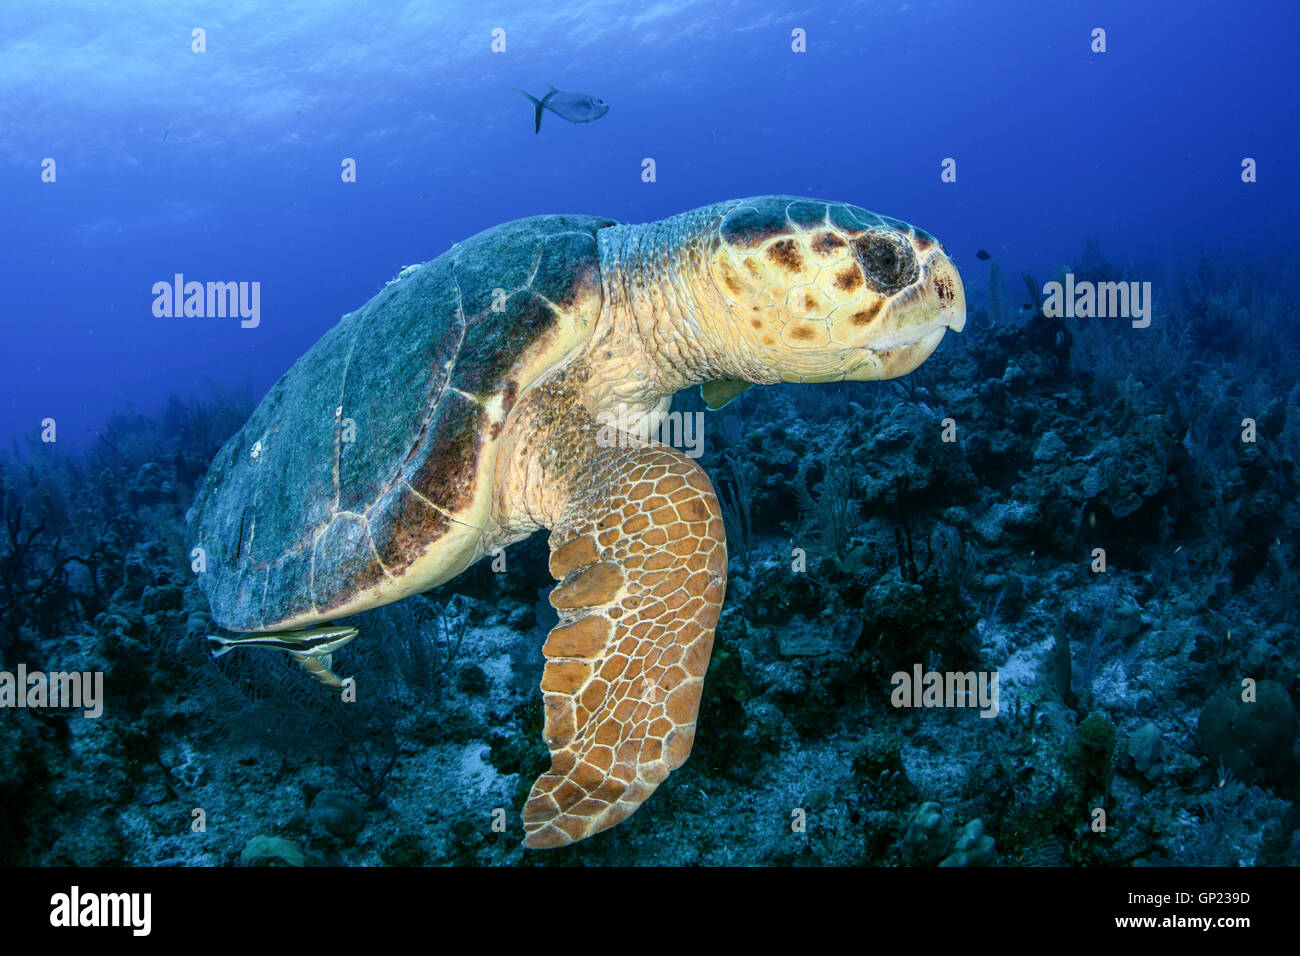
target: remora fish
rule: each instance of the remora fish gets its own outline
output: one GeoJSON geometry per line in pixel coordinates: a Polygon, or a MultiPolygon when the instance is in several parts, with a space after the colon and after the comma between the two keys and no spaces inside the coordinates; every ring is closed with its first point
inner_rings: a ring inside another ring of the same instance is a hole
{"type": "Polygon", "coordinates": [[[210,653],[214,659],[240,647],[259,647],[287,651],[312,676],[332,687],[342,687],[342,680],[331,671],[332,653],[355,638],[359,632],[356,627],[334,625],[278,632],[256,633],[230,637],[208,635],[207,639],[219,646],[210,653]]]}
{"type": "Polygon", "coordinates": [[[602,99],[581,93],[561,91],[551,85],[547,94],[540,100],[521,89],[513,88],[535,106],[535,133],[539,133],[543,109],[549,109],[562,118],[574,123],[590,122],[600,118],[608,112],[609,107],[602,99]]]}

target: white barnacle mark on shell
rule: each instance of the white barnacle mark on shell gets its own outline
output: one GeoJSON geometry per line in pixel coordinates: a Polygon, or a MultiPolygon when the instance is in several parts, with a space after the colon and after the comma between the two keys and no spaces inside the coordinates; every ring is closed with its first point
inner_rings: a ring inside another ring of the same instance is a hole
{"type": "Polygon", "coordinates": [[[262,448],[262,442],[259,440],[255,442],[250,451],[250,460],[253,462],[257,462],[261,456],[262,448]]]}
{"type": "Polygon", "coordinates": [[[395,277],[387,282],[384,287],[385,289],[397,283],[406,278],[419,268],[420,263],[404,266],[395,277]]]}

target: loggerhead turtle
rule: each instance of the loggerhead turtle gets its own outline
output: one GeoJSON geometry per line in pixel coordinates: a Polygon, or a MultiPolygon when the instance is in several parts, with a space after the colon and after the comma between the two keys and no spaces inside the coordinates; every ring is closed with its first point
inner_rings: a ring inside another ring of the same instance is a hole
{"type": "Polygon", "coordinates": [[[544,737],[552,758],[523,809],[526,847],[554,847],[582,839],[626,819],[690,753],[702,688],[726,583],[726,545],[718,502],[706,474],[672,447],[624,434],[613,442],[601,421],[625,421],[633,434],[685,386],[720,382],[724,398],[740,384],[886,379],[907,374],[932,354],[947,330],[964,327],[964,292],[957,270],[938,241],[919,228],[846,204],[783,195],[727,201],[640,226],[580,215],[543,215],[498,225],[401,274],[322,337],[272,388],[243,428],[219,451],[188,515],[193,541],[207,554],[200,580],[218,624],[242,632],[305,628],[401,599],[449,580],[489,553],[548,528],[557,623],[543,645],[544,737]]]}

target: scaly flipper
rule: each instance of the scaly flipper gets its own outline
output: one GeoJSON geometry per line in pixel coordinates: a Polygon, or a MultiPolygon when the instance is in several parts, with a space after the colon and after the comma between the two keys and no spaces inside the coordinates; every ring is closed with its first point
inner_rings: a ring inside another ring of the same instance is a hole
{"type": "Polygon", "coordinates": [[[523,813],[528,848],[558,847],[607,829],[630,815],[691,752],[703,682],[725,589],[726,545],[718,502],[706,474],[688,458],[665,446],[599,449],[571,476],[564,517],[552,528],[550,570],[560,582],[549,598],[561,617],[543,646],[544,735],[553,760],[550,771],[537,779],[523,813]]]}

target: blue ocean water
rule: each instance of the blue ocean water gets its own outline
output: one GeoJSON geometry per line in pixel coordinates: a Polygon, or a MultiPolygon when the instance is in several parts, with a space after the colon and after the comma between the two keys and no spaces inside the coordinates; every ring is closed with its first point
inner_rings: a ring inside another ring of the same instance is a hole
{"type": "Polygon", "coordinates": [[[487,226],[529,214],[577,211],[637,223],[728,198],[781,192],[844,200],[921,225],[944,240],[976,290],[982,279],[972,255],[982,247],[1013,266],[1048,273],[1078,257],[1083,237],[1097,237],[1111,256],[1181,261],[1204,255],[1293,272],[1297,131],[1288,116],[1289,46],[1299,14],[1286,3],[1059,3],[864,3],[803,6],[756,3],[382,4],[133,4],[129,10],[72,2],[49,9],[15,4],[6,12],[0,80],[6,250],[0,273],[5,293],[3,441],[36,434],[47,416],[59,423],[59,441],[85,447],[113,408],[159,409],[169,393],[204,395],[208,382],[263,392],[321,334],[406,265],[431,258],[487,226]],[[230,321],[154,317],[152,286],[179,273],[200,281],[260,281],[262,324],[247,330],[230,321]],[[572,126],[550,114],[534,136],[529,107],[511,87],[544,93],[549,84],[602,96],[612,108],[597,124],[572,126]],[[1258,182],[1241,183],[1241,160],[1258,160],[1258,182]],[[957,182],[941,183],[941,161],[957,160],[957,182]],[[1106,29],[1106,53],[1091,53],[1092,29],[1106,29]],[[356,183],[341,182],[343,158],[356,160],[356,183]],[[792,30],[806,31],[807,53],[792,53],[792,30]],[[191,52],[193,29],[206,30],[206,53],[191,52]],[[56,161],[57,183],[42,182],[44,159],[56,161]],[[656,161],[656,182],[641,181],[644,158],[656,161]],[[493,53],[493,29],[505,30],[505,52],[493,53]]]}
{"type": "Polygon", "coordinates": [[[851,203],[914,224],[941,240],[965,283],[968,318],[923,367],[900,381],[754,389],[709,418],[701,463],[719,492],[730,552],[729,579],[692,756],[628,821],[561,851],[559,862],[908,865],[1300,865],[1295,705],[1300,699],[1300,345],[1293,47],[1300,11],[1279,2],[856,2],[262,3],[8,4],[0,21],[0,276],[4,348],[0,350],[0,709],[7,672],[61,668],[104,677],[103,724],[4,711],[0,758],[0,864],[367,865],[527,863],[519,815],[546,763],[539,649],[555,622],[545,534],[509,551],[509,574],[484,560],[433,592],[358,616],[361,638],[336,650],[333,669],[382,688],[342,725],[329,692],[278,654],[248,650],[209,660],[206,636],[221,629],[196,581],[188,510],[217,451],[267,391],[326,332],[406,269],[500,222],[554,212],[646,223],[726,199],[777,193],[851,203]],[[1145,284],[1148,325],[1055,310],[1056,282],[1145,284]],[[920,705],[923,673],[999,675],[998,719],[920,705]],[[176,279],[257,287],[256,318],[167,314],[176,279]],[[603,99],[609,113],[580,124],[544,111],[540,131],[519,88],[541,98],[550,86],[603,99]],[[184,838],[192,805],[228,811],[220,831],[184,838]],[[273,789],[247,767],[276,767],[273,789]]]}

